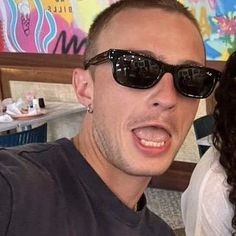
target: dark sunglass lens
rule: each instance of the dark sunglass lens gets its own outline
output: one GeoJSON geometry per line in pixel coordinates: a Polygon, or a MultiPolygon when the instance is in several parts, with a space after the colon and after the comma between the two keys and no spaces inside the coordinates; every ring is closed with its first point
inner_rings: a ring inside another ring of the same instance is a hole
{"type": "Polygon", "coordinates": [[[193,67],[189,67],[187,68],[183,68],[178,70],[176,79],[175,80],[175,84],[180,93],[181,93],[186,96],[200,98],[204,98],[210,95],[210,94],[214,88],[215,82],[215,78],[213,74],[211,72],[204,68],[193,67]]]}
{"type": "Polygon", "coordinates": [[[143,89],[152,87],[156,82],[159,74],[160,72],[160,67],[155,60],[153,60],[144,56],[137,55],[133,54],[134,55],[130,55],[126,54],[128,55],[123,55],[118,58],[114,66],[114,73],[116,81],[121,84],[128,87],[137,88],[143,89]]]}

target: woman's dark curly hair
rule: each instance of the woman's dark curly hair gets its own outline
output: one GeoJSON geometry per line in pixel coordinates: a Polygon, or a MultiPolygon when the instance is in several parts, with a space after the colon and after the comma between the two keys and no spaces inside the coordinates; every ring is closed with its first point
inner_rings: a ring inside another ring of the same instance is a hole
{"type": "MultiPolygon", "coordinates": [[[[214,145],[220,154],[220,163],[223,167],[226,173],[227,177],[227,181],[231,188],[229,192],[229,201],[233,204],[234,215],[232,219],[232,226],[235,231],[236,229],[236,50],[229,58],[226,63],[219,85],[216,89],[215,93],[216,105],[214,112],[214,116],[216,123],[215,130],[213,136],[213,141],[214,145]]],[[[232,234],[236,236],[236,233],[232,234]]]]}

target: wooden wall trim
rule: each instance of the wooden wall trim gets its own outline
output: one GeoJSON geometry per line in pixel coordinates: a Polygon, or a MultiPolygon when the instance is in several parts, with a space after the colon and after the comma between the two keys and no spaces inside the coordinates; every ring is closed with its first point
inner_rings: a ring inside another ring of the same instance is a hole
{"type": "Polygon", "coordinates": [[[45,67],[72,68],[83,67],[83,56],[79,55],[75,55],[55,54],[51,54],[29,53],[18,53],[0,52],[0,65],[15,66],[24,66],[41,67],[45,67]]]}
{"type": "Polygon", "coordinates": [[[154,176],[151,181],[149,185],[149,187],[156,188],[160,188],[170,190],[174,190],[183,192],[187,187],[189,183],[192,173],[196,165],[196,163],[185,162],[183,161],[174,161],[170,167],[163,175],[159,176],[154,176]]]}
{"type": "Polygon", "coordinates": [[[39,82],[54,83],[71,84],[72,74],[74,68],[83,68],[83,56],[79,55],[48,54],[30,53],[18,53],[0,52],[0,100],[11,96],[10,85],[10,81],[26,81],[39,82]]]}
{"type": "Polygon", "coordinates": [[[212,68],[216,69],[220,71],[222,71],[224,67],[225,63],[225,61],[215,61],[209,60],[207,61],[206,62],[206,66],[212,68]]]}
{"type": "Polygon", "coordinates": [[[17,67],[11,66],[13,67],[2,67],[0,70],[1,74],[0,75],[0,79],[2,91],[0,95],[1,95],[2,99],[7,98],[12,96],[11,93],[10,82],[13,81],[37,82],[49,83],[68,84],[72,84],[72,77],[73,69],[71,68],[56,68],[54,71],[52,68],[46,67],[17,67]]]}

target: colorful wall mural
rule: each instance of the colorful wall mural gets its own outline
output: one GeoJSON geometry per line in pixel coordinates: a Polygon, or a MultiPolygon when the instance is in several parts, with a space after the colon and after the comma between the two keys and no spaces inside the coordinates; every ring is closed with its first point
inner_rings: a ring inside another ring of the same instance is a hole
{"type": "MultiPolygon", "coordinates": [[[[88,29],[94,17],[102,10],[117,0],[0,0],[0,51],[19,52],[57,53],[70,54],[83,54],[88,29]]],[[[226,60],[229,54],[236,49],[236,0],[179,0],[189,7],[198,20],[201,27],[207,54],[207,59],[216,60],[226,60]]]]}

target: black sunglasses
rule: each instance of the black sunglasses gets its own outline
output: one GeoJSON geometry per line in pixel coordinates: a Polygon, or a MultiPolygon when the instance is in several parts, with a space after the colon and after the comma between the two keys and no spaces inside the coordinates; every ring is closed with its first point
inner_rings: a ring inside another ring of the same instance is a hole
{"type": "Polygon", "coordinates": [[[120,84],[127,87],[141,89],[147,89],[152,87],[159,82],[164,74],[168,72],[173,75],[175,88],[181,94],[187,97],[195,98],[199,99],[208,97],[214,89],[221,76],[220,72],[211,68],[207,68],[202,66],[190,65],[171,65],[157,60],[150,56],[131,51],[115,49],[111,49],[97,55],[85,63],[85,69],[92,65],[101,64],[111,60],[113,67],[113,78],[120,84]]]}

